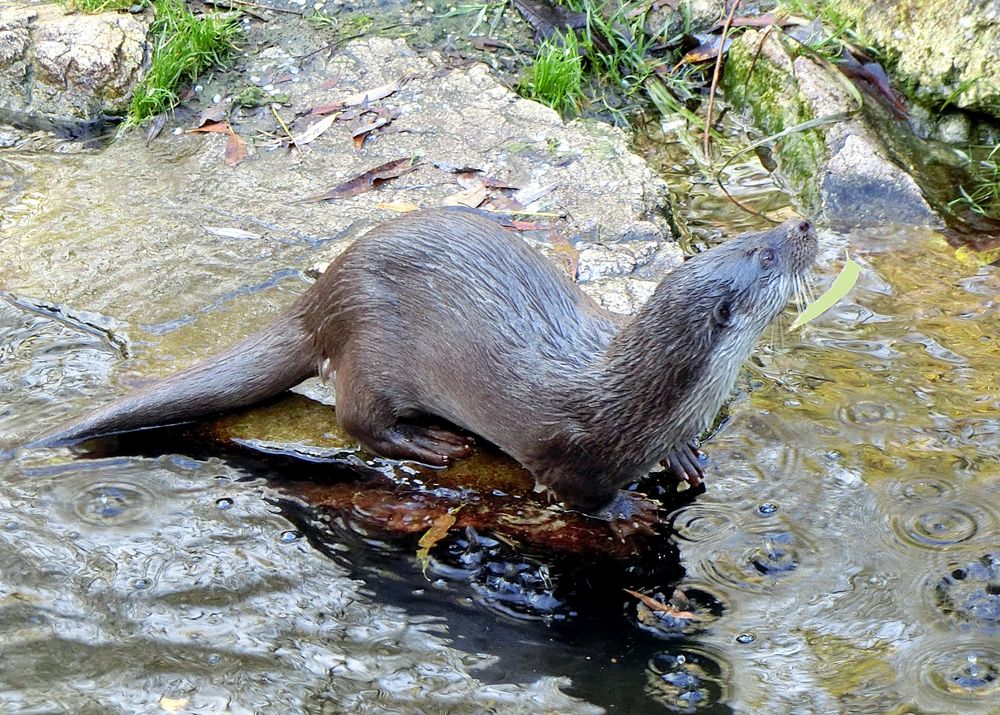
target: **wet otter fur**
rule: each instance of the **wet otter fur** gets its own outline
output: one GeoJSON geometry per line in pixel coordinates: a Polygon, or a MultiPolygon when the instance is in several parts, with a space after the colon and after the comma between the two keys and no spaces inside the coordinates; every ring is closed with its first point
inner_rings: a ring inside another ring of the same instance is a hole
{"type": "Polygon", "coordinates": [[[698,484],[703,475],[692,440],[707,427],[731,391],[739,368],[773,318],[782,310],[818,251],[815,234],[808,222],[795,218],[766,232],[746,234],[697,255],[666,276],[637,315],[629,320],[603,310],[534,249],[484,216],[452,210],[417,211],[377,227],[346,250],[288,310],[267,327],[214,357],[107,405],[74,424],[43,437],[38,444],[65,444],[105,435],[177,423],[250,405],[318,374],[335,384],[337,416],[345,430],[371,451],[384,456],[442,466],[469,453],[469,439],[446,427],[426,427],[427,417],[439,418],[491,441],[523,465],[568,506],[610,518],[631,518],[632,508],[619,489],[664,463],[678,477],[698,484]]]}

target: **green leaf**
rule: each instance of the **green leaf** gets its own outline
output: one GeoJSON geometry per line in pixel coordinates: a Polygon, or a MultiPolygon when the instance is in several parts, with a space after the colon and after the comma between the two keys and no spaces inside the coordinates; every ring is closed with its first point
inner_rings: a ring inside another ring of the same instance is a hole
{"type": "Polygon", "coordinates": [[[809,304],[796,318],[788,330],[793,330],[821,315],[849,293],[854,286],[860,274],[861,269],[860,265],[848,258],[840,273],[829,288],[820,297],[809,304]]]}

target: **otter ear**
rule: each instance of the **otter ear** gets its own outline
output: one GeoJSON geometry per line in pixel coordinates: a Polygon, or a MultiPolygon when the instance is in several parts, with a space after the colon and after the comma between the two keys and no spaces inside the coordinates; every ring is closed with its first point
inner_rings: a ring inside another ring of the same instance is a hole
{"type": "Polygon", "coordinates": [[[720,328],[728,326],[731,320],[731,304],[728,298],[719,301],[713,309],[712,316],[712,320],[713,324],[720,328]]]}

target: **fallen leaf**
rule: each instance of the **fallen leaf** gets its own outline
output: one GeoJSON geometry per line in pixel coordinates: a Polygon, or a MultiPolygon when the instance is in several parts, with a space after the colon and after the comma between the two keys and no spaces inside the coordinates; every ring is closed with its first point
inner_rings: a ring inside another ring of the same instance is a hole
{"type": "Polygon", "coordinates": [[[227,167],[235,167],[244,161],[249,156],[249,149],[245,140],[230,127],[229,134],[224,151],[224,160],[227,167]]]}
{"type": "Polygon", "coordinates": [[[423,534],[418,542],[418,549],[416,553],[417,560],[425,574],[429,561],[429,550],[446,536],[451,527],[455,524],[457,519],[456,514],[461,508],[460,506],[452,509],[436,518],[429,529],[423,534]]]}
{"type": "Polygon", "coordinates": [[[564,267],[567,273],[574,281],[578,278],[579,250],[563,237],[553,231],[552,249],[556,257],[564,267]]]}
{"type": "Polygon", "coordinates": [[[389,162],[367,171],[347,181],[340,184],[327,192],[304,199],[304,201],[311,202],[350,197],[367,192],[384,182],[411,172],[419,166],[419,162],[412,158],[404,158],[389,162]]]}
{"type": "Polygon", "coordinates": [[[684,620],[699,621],[699,617],[694,613],[690,611],[683,611],[679,610],[671,604],[662,602],[644,594],[628,589],[623,589],[628,593],[638,599],[652,611],[661,613],[665,613],[675,618],[684,620]]]}
{"type": "Polygon", "coordinates": [[[292,137],[291,142],[297,146],[299,146],[310,143],[315,140],[325,132],[333,123],[337,119],[337,114],[331,114],[313,123],[302,132],[292,137]]]}
{"type": "Polygon", "coordinates": [[[441,206],[465,206],[471,208],[476,208],[481,205],[486,198],[487,194],[487,188],[481,184],[449,196],[442,200],[441,206]]]}
{"type": "Polygon", "coordinates": [[[189,133],[228,133],[233,130],[224,122],[211,122],[206,124],[186,130],[189,133]]]}
{"type": "Polygon", "coordinates": [[[204,230],[211,235],[217,236],[222,238],[243,239],[258,239],[262,237],[262,234],[259,234],[237,228],[229,227],[221,227],[203,226],[204,230]]]}
{"type": "Polygon", "coordinates": [[[402,213],[415,211],[420,209],[421,207],[415,203],[402,201],[404,202],[385,202],[376,204],[376,207],[379,208],[396,212],[402,213]]]}
{"type": "MultiPolygon", "coordinates": [[[[713,35],[709,37],[706,41],[686,53],[676,65],[672,68],[671,73],[676,72],[679,68],[685,64],[690,64],[714,60],[718,57],[721,37],[713,35]]],[[[732,38],[727,36],[722,50],[724,54],[732,43],[732,38]]]]}
{"type": "Polygon", "coordinates": [[[146,140],[147,145],[155,139],[161,132],[167,120],[167,112],[163,112],[153,118],[147,131],[146,140]]]}
{"type": "Polygon", "coordinates": [[[223,123],[226,117],[229,105],[224,100],[204,110],[199,116],[195,124],[195,128],[201,127],[207,124],[223,123]]]}
{"type": "Polygon", "coordinates": [[[513,198],[526,207],[534,202],[550,193],[557,187],[557,183],[551,183],[546,185],[534,184],[525,187],[515,192],[513,198]]]}
{"type": "Polygon", "coordinates": [[[369,134],[379,128],[388,125],[398,115],[388,112],[378,112],[372,119],[358,125],[352,132],[352,136],[356,150],[360,150],[369,134]]]}
{"type": "Polygon", "coordinates": [[[830,287],[818,298],[807,306],[793,322],[789,329],[791,331],[823,314],[847,294],[854,286],[860,274],[861,269],[860,265],[848,258],[840,272],[830,287]]]}
{"type": "Polygon", "coordinates": [[[315,106],[310,110],[309,115],[314,116],[320,116],[339,111],[347,107],[365,104],[382,99],[392,94],[402,87],[409,78],[403,77],[395,81],[373,89],[359,92],[333,103],[315,106]]]}

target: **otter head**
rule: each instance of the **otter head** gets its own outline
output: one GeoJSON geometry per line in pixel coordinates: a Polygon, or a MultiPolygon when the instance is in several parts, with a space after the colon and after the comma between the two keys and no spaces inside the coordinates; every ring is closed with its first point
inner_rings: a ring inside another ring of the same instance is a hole
{"type": "Polygon", "coordinates": [[[651,358],[636,362],[647,374],[658,354],[656,382],[658,389],[648,391],[663,407],[664,443],[690,439],[709,425],[731,390],[740,366],[748,357],[767,326],[782,311],[815,258],[818,247],[815,233],[809,222],[797,217],[765,232],[745,234],[695,256],[665,278],[631,325],[622,330],[609,350],[609,372],[628,374],[628,355],[642,354],[651,358]]]}
{"type": "Polygon", "coordinates": [[[725,244],[692,259],[687,266],[702,284],[711,308],[705,317],[710,335],[723,345],[731,343],[731,349],[746,356],[768,325],[785,307],[816,257],[818,246],[815,232],[809,221],[795,217],[768,231],[741,235],[725,244]]]}

